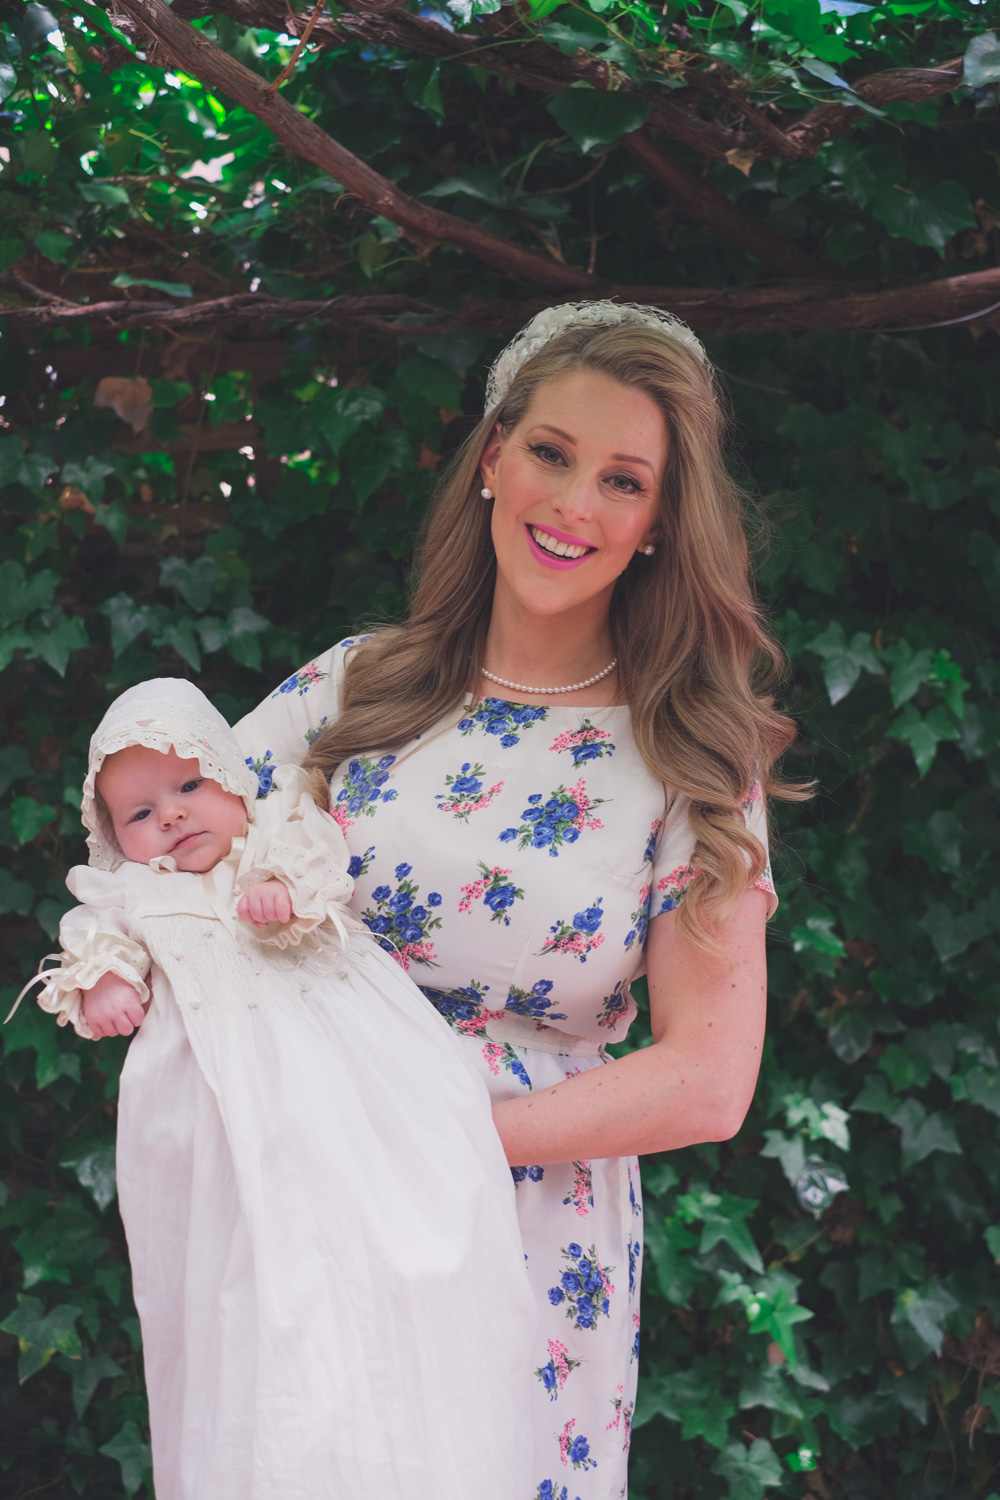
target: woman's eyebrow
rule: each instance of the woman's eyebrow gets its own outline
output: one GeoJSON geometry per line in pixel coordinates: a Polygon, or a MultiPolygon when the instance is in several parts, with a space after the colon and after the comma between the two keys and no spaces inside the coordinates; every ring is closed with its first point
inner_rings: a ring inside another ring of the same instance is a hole
{"type": "MultiPolygon", "coordinates": [[[[619,453],[610,454],[611,459],[617,462],[623,462],[642,465],[648,468],[651,472],[655,472],[654,467],[648,460],[639,456],[619,453]]],[[[576,447],[576,439],[561,429],[551,424],[538,424],[543,428],[558,435],[571,445],[576,447]]]]}

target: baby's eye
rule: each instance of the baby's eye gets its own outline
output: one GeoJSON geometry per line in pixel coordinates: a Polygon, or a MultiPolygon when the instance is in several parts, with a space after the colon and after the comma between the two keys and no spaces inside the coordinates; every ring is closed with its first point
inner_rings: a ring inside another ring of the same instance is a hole
{"type": "Polygon", "coordinates": [[[149,817],[150,813],[150,809],[143,809],[136,813],[129,821],[132,822],[142,821],[149,817]]]}
{"type": "Polygon", "coordinates": [[[182,793],[194,792],[201,784],[201,779],[193,779],[183,784],[181,789],[182,793]]]}

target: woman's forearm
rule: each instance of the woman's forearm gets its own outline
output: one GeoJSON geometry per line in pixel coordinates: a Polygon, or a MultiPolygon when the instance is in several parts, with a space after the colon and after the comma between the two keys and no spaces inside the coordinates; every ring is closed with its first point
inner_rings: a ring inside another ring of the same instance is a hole
{"type": "Polygon", "coordinates": [[[750,1102],[760,1056],[760,1049],[741,1079],[732,1077],[732,1067],[722,1068],[728,1087],[720,1089],[709,1060],[672,1055],[663,1041],[577,1075],[554,1087],[494,1105],[493,1117],[510,1165],[544,1164],[670,1150],[705,1141],[727,1139],[738,1131],[750,1102]]]}
{"type": "Polygon", "coordinates": [[[594,1067],[548,1089],[495,1105],[493,1115],[510,1165],[532,1165],[654,1152],[730,1137],[738,1132],[751,1102],[762,1055],[766,1007],[766,967],[764,953],[765,894],[759,890],[746,891],[719,936],[718,952],[709,955],[695,947],[670,914],[651,922],[647,951],[653,1044],[603,1066],[594,1067]]]}

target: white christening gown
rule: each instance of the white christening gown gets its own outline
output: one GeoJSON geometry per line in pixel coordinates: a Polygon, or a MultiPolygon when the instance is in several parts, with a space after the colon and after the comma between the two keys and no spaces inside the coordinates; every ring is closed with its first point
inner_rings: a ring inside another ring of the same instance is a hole
{"type": "Polygon", "coordinates": [[[61,924],[62,966],[39,997],[43,1006],[87,1035],[80,992],[109,969],[131,980],[152,1005],[128,1052],[121,1080],[118,1137],[119,1194],[143,1335],[157,1500],[523,1500],[530,1490],[525,1370],[535,1328],[509,1173],[491,1119],[488,1093],[449,1029],[395,962],[345,910],[351,891],[347,849],[337,824],[310,801],[297,768],[282,768],[254,827],[207,877],[126,863],[113,872],[77,866],[67,882],[80,903],[61,924]],[[287,881],[297,918],[269,942],[233,916],[239,892],[268,873],[287,881]]]}

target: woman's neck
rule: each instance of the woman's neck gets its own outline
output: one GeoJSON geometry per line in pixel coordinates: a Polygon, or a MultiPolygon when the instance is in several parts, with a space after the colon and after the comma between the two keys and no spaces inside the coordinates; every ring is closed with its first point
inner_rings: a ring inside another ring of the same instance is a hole
{"type": "MultiPolygon", "coordinates": [[[[493,674],[519,686],[518,690],[508,687],[502,691],[518,696],[519,700],[548,705],[606,706],[618,701],[615,671],[574,693],[534,694],[524,689],[562,687],[585,682],[603,672],[615,656],[607,610],[590,608],[548,616],[531,613],[498,590],[495,597],[487,636],[484,667],[493,674]]],[[[480,687],[481,694],[498,694],[498,685],[484,677],[480,687]]]]}

